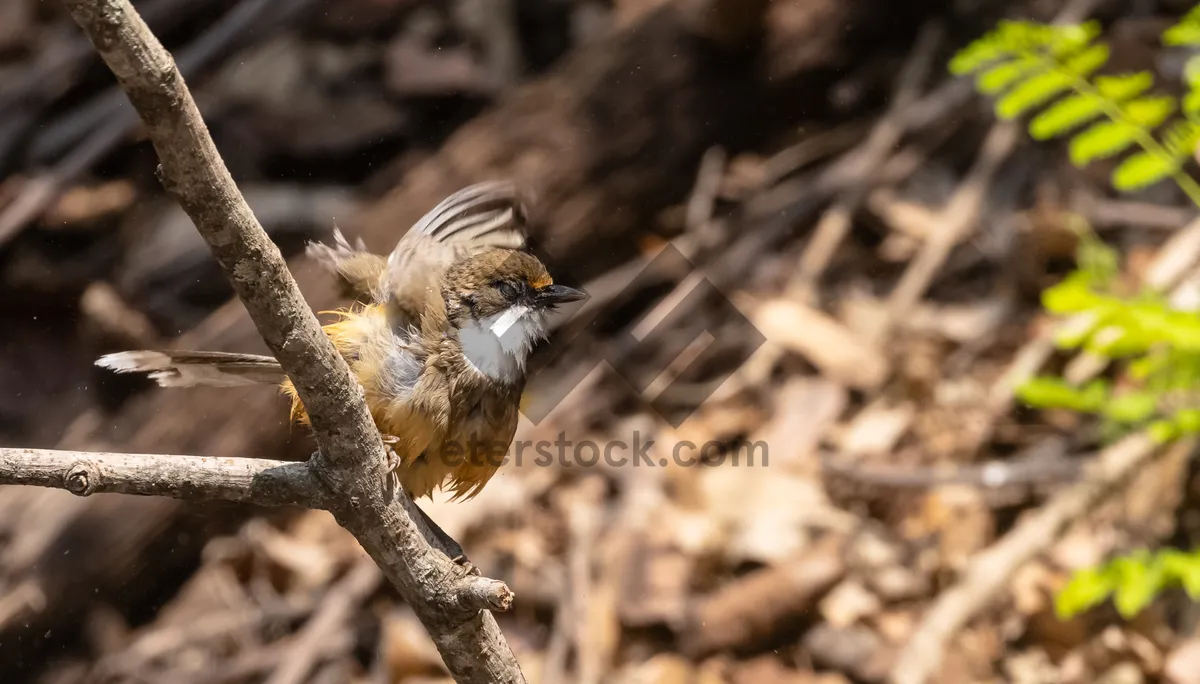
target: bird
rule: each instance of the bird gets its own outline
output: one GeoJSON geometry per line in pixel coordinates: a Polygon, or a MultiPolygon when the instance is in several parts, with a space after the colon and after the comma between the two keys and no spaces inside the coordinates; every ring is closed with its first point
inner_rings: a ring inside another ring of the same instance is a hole
{"type": "MultiPolygon", "coordinates": [[[[466,187],[446,198],[421,218],[386,257],[369,251],[360,239],[353,245],[334,227],[332,244],[308,243],[305,253],[335,275],[354,304],[329,312],[335,319],[322,327],[363,388],[370,413],[388,449],[389,467],[413,500],[431,496],[437,488],[450,491],[452,501],[474,498],[495,474],[515,434],[528,356],[549,334],[549,316],[559,305],[586,299],[586,292],[554,282],[544,263],[527,249],[528,215],[525,197],[511,181],[487,181],[466,187]]],[[[268,355],[160,349],[111,353],[97,358],[96,365],[118,373],[144,373],[163,387],[277,385],[291,401],[290,419],[304,426],[310,422],[302,401],[277,360],[268,355]]]]}

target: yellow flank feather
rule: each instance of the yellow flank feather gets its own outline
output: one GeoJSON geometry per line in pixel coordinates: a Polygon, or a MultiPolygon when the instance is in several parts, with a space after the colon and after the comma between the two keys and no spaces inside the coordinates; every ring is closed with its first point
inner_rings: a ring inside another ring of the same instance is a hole
{"type": "MultiPolygon", "coordinates": [[[[343,357],[352,359],[357,353],[361,340],[368,339],[366,328],[376,325],[383,315],[379,305],[361,305],[352,308],[318,312],[336,316],[337,320],[321,327],[333,343],[335,348],[343,357]]],[[[291,399],[290,417],[293,422],[303,425],[309,425],[309,417],[300,399],[290,378],[286,378],[281,384],[281,391],[291,399]]],[[[355,364],[351,362],[352,371],[363,385],[368,385],[369,379],[362,376],[362,368],[355,368],[355,364]]]]}
{"type": "MultiPolygon", "coordinates": [[[[386,346],[370,343],[387,340],[387,319],[380,305],[367,305],[319,313],[335,315],[338,319],[322,328],[340,354],[347,360],[353,373],[365,390],[367,404],[375,424],[382,434],[396,438],[388,447],[399,457],[397,473],[404,488],[415,498],[430,496],[436,488],[449,486],[455,493],[455,498],[472,498],[497,470],[493,464],[455,463],[426,450],[445,436],[444,425],[433,416],[426,415],[408,402],[390,401],[378,394],[377,374],[383,366],[382,356],[387,350],[386,346]]],[[[309,417],[289,378],[281,382],[281,391],[291,399],[291,420],[298,424],[309,425],[309,417]]]]}

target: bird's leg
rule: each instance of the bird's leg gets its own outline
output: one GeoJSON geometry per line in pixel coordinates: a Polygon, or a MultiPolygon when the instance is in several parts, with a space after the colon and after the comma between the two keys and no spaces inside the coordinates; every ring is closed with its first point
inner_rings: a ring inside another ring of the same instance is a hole
{"type": "Polygon", "coordinates": [[[466,557],[461,545],[437,525],[428,514],[423,511],[419,505],[414,501],[414,507],[430,530],[433,535],[453,562],[463,567],[468,574],[479,575],[479,571],[466,557]]]}

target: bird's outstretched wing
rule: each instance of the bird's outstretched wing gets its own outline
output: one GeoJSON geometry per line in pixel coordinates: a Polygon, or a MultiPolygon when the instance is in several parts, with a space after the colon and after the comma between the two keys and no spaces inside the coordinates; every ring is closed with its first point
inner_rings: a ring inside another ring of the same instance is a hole
{"type": "Polygon", "coordinates": [[[433,304],[440,302],[440,282],[447,269],[457,261],[491,248],[521,249],[525,244],[527,219],[525,199],[514,183],[506,181],[489,181],[470,186],[451,195],[426,214],[404,236],[387,258],[367,251],[361,240],[354,247],[335,229],[333,247],[317,243],[308,245],[307,253],[338,275],[349,294],[370,303],[386,305],[391,325],[396,329],[419,325],[420,316],[433,304]]]}
{"type": "Polygon", "coordinates": [[[522,197],[513,182],[495,181],[472,185],[450,196],[425,215],[401,240],[388,258],[384,282],[387,295],[387,312],[393,329],[419,325],[420,316],[432,305],[441,305],[441,280],[449,267],[461,259],[495,248],[519,249],[524,246],[526,237],[526,208],[522,197]]]}

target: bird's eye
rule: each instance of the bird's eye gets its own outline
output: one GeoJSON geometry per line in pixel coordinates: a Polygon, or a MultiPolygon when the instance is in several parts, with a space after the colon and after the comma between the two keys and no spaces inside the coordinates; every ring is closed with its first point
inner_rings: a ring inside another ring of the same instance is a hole
{"type": "Polygon", "coordinates": [[[504,297],[508,300],[515,300],[519,295],[519,290],[517,286],[508,281],[501,281],[496,284],[496,287],[503,297],[504,297]]]}

